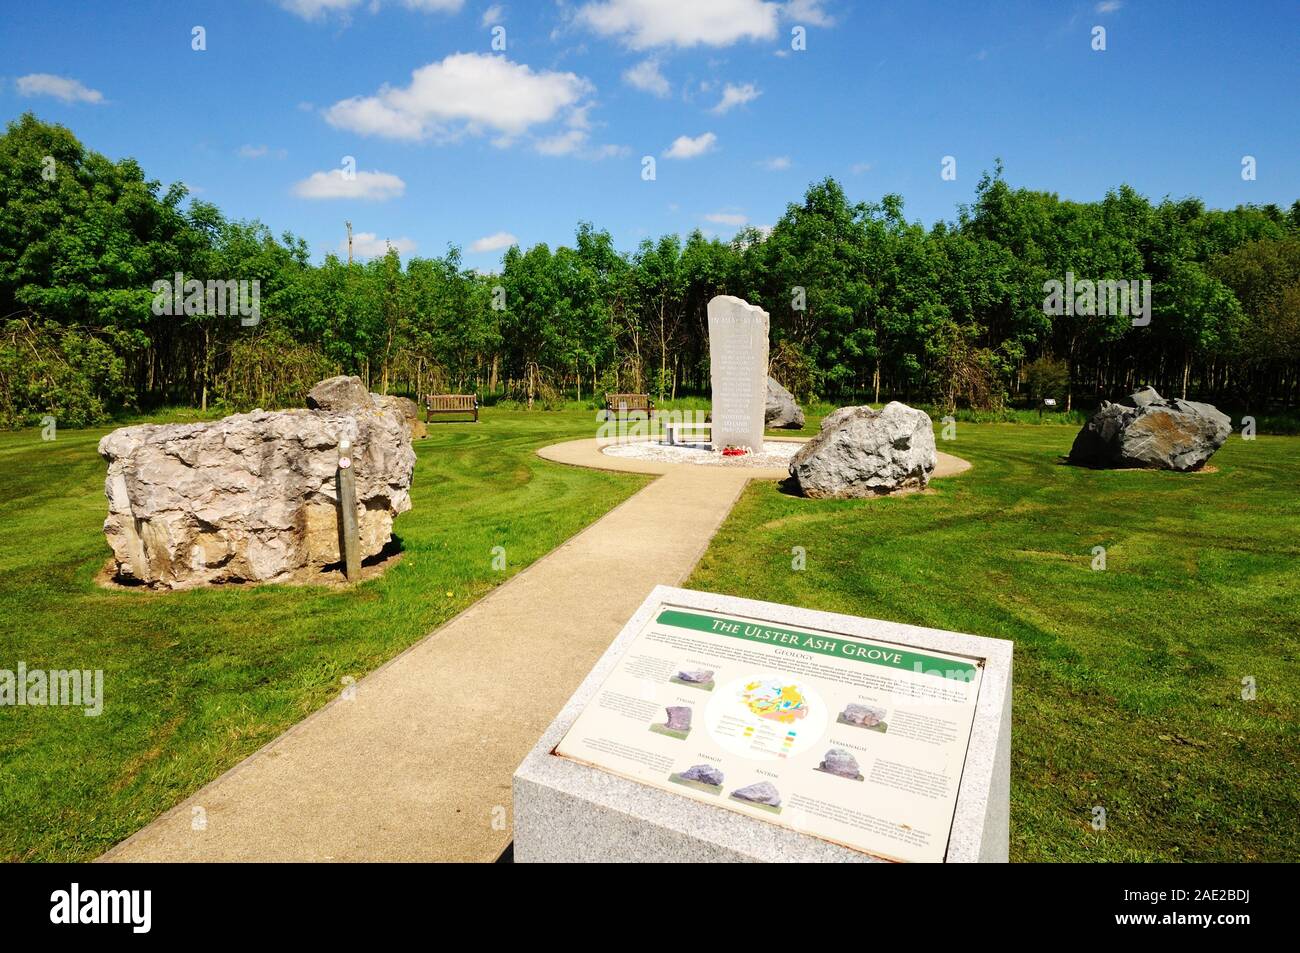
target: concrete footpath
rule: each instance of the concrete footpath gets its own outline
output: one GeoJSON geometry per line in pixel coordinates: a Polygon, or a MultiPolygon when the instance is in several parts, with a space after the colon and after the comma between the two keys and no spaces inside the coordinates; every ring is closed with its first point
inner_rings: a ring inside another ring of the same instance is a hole
{"type": "Polygon", "coordinates": [[[402,860],[493,861],[511,843],[511,775],[640,603],[656,584],[679,585],[687,577],[754,471],[691,466],[667,466],[592,455],[595,441],[577,441],[544,450],[542,455],[562,462],[662,474],[660,478],[357,684],[354,700],[336,699],[104,855],[104,861],[397,861],[402,860]],[[200,808],[207,827],[196,831],[195,808],[200,808]]]}

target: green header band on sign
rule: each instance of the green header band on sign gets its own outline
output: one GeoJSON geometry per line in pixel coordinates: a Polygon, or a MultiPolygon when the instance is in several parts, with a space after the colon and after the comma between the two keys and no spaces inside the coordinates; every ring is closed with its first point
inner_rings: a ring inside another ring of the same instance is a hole
{"type": "Polygon", "coordinates": [[[815,634],[749,622],[742,622],[665,608],[657,618],[659,624],[796,649],[808,652],[942,677],[972,681],[976,670],[974,663],[930,656],[893,647],[874,645],[852,639],[824,634],[815,634]]]}

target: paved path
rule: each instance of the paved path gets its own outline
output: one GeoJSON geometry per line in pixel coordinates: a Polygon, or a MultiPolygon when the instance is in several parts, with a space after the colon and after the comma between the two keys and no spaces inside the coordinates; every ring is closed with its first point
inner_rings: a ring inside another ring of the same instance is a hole
{"type": "Polygon", "coordinates": [[[105,861],[306,861],[495,860],[511,841],[511,774],[654,585],[683,583],[749,479],[782,475],[759,470],[672,465],[606,457],[587,439],[545,448],[541,455],[561,463],[662,474],[660,478],[393,660],[357,683],[354,700],[334,700],[102,857],[105,861]],[[202,808],[207,828],[194,830],[195,808],[202,808]]]}

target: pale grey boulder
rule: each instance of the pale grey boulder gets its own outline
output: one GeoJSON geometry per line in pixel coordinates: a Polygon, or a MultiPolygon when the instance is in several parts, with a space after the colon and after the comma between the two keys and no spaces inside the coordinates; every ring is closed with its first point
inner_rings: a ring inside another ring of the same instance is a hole
{"type": "Polygon", "coordinates": [[[851,724],[867,727],[875,726],[883,720],[885,713],[884,709],[853,703],[849,703],[841,714],[842,718],[851,724]]]}
{"type": "Polygon", "coordinates": [[[824,419],[819,433],[792,458],[789,467],[792,487],[802,495],[814,498],[858,498],[927,486],[937,463],[937,454],[931,419],[924,412],[897,402],[892,402],[880,411],[864,406],[839,408],[824,419]]]}
{"type": "Polygon", "coordinates": [[[317,382],[308,393],[305,401],[308,408],[346,414],[376,406],[393,414],[401,420],[411,438],[415,439],[427,437],[427,427],[420,417],[419,406],[409,398],[369,392],[360,377],[340,375],[317,382]]]}
{"type": "Polygon", "coordinates": [[[410,437],[414,439],[422,439],[428,436],[427,424],[420,417],[419,407],[414,400],[405,397],[388,395],[371,394],[371,396],[381,407],[397,414],[402,420],[410,437]]]}
{"type": "Polygon", "coordinates": [[[855,757],[849,752],[840,748],[830,748],[826,752],[822,761],[818,766],[818,770],[846,778],[858,780],[862,778],[859,765],[855,757]]]}
{"type": "Polygon", "coordinates": [[[781,798],[777,789],[771,782],[763,781],[736,790],[730,795],[734,798],[758,804],[762,804],[774,807],[779,807],[781,803],[781,798]]]}
{"type": "Polygon", "coordinates": [[[372,396],[361,379],[356,376],[339,375],[319,382],[311,388],[306,398],[306,406],[310,409],[324,410],[336,413],[347,413],[359,408],[367,407],[374,402],[372,396]]]}
{"type": "Polygon", "coordinates": [[[805,423],[804,413],[795,400],[794,395],[773,378],[768,375],[766,387],[765,425],[768,429],[801,429],[805,423]]]}
{"type": "Polygon", "coordinates": [[[700,684],[708,683],[712,679],[714,674],[713,670],[692,670],[688,671],[679,671],[676,676],[683,681],[691,683],[700,684]]]}
{"type": "Polygon", "coordinates": [[[181,589],[213,583],[286,581],[307,570],[319,569],[341,561],[336,476],[341,438],[349,439],[356,486],[361,558],[377,554],[390,543],[394,518],[411,508],[409,491],[416,456],[400,418],[370,401],[347,414],[322,410],[255,411],[208,423],[135,426],[117,429],[100,440],[99,453],[109,463],[105,487],[110,509],[104,525],[118,580],[165,589],[181,589]]]}
{"type": "Polygon", "coordinates": [[[1117,402],[1105,401],[1076,437],[1069,455],[1071,463],[1098,468],[1153,468],[1184,472],[1199,469],[1226,441],[1232,430],[1232,419],[1210,404],[1161,397],[1154,388],[1144,387],[1117,402]]]}

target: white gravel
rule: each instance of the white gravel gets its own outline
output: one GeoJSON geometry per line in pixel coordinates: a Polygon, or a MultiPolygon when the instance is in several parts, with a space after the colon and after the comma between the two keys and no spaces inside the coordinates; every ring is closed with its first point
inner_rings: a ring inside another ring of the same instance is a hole
{"type": "Polygon", "coordinates": [[[641,441],[610,445],[602,448],[602,453],[615,457],[672,463],[749,468],[784,468],[803,444],[792,442],[780,442],[767,440],[763,452],[746,454],[738,457],[726,457],[721,453],[697,446],[667,445],[652,441],[641,441]]]}

